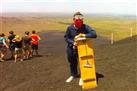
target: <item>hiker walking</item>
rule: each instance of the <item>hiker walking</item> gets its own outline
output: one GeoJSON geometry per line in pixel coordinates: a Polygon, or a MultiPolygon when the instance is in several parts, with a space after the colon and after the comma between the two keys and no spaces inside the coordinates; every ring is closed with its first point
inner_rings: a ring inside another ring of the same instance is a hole
{"type": "Polygon", "coordinates": [[[31,37],[32,41],[31,40],[32,50],[32,56],[34,53],[35,52],[37,56],[39,55],[38,48],[39,43],[40,39],[39,35],[35,33],[37,32],[34,30],[33,29],[31,37]]]}
{"type": "Polygon", "coordinates": [[[5,57],[7,53],[7,50],[9,47],[7,43],[7,38],[6,40],[5,35],[6,34],[2,33],[0,35],[0,61],[5,61],[5,57]]]}
{"type": "Polygon", "coordinates": [[[32,40],[30,36],[29,37],[29,32],[27,31],[26,30],[25,34],[22,39],[23,39],[23,43],[24,55],[25,59],[29,59],[27,58],[32,57],[31,48],[32,50],[31,46],[31,42],[32,40]]]}
{"type": "Polygon", "coordinates": [[[16,35],[14,39],[11,41],[14,42],[15,48],[14,53],[15,51],[14,58],[14,62],[17,62],[17,58],[19,58],[21,62],[22,60],[23,62],[23,56],[24,58],[23,51],[22,38],[18,35],[16,35]]]}
{"type": "Polygon", "coordinates": [[[14,57],[15,45],[13,41],[11,41],[15,38],[16,34],[15,36],[14,31],[9,31],[9,36],[8,37],[9,43],[9,47],[11,54],[11,58],[9,59],[14,59],[14,57]]]}

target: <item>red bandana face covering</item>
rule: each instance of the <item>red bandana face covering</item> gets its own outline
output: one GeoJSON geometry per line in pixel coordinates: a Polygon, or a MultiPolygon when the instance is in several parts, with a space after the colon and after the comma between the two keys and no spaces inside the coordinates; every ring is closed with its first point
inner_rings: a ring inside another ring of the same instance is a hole
{"type": "Polygon", "coordinates": [[[80,28],[81,28],[83,24],[83,20],[79,19],[77,19],[73,21],[75,22],[74,23],[75,27],[80,28]]]}

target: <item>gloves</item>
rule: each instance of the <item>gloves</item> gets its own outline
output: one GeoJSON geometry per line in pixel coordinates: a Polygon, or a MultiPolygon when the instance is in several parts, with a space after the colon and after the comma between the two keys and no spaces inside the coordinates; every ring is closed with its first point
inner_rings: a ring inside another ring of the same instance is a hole
{"type": "Polygon", "coordinates": [[[78,38],[85,38],[86,36],[86,34],[84,34],[80,33],[79,35],[75,36],[74,41],[77,41],[78,38]]]}

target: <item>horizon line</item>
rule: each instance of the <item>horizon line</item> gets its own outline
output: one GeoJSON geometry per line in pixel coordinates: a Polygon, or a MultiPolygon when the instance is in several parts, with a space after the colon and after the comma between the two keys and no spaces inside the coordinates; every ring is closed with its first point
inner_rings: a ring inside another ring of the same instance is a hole
{"type": "MultiPolygon", "coordinates": [[[[36,14],[47,14],[45,13],[50,14],[59,14],[57,15],[62,14],[74,14],[76,12],[0,12],[0,15],[5,14],[16,14],[14,13],[19,14],[23,14],[21,13],[27,14],[31,14],[29,13],[36,14]]],[[[123,15],[132,16],[136,16],[137,18],[137,14],[125,14],[111,13],[102,13],[96,12],[98,13],[92,13],[82,12],[83,14],[90,15],[110,15],[115,16],[116,15],[120,15],[125,16],[123,15]]]]}

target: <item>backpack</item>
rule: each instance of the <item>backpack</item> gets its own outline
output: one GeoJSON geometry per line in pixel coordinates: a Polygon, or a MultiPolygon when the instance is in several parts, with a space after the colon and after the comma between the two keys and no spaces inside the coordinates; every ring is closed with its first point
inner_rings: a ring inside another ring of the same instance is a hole
{"type": "Polygon", "coordinates": [[[23,37],[23,43],[27,45],[30,45],[31,43],[31,37],[27,36],[23,37]]]}
{"type": "Polygon", "coordinates": [[[0,39],[0,46],[4,46],[3,40],[5,39],[2,37],[0,39]]]}

